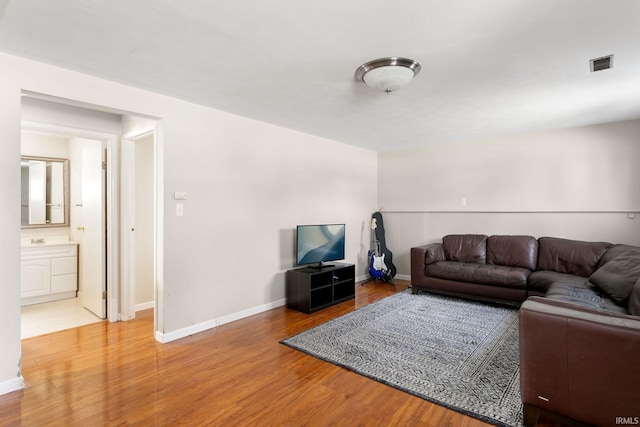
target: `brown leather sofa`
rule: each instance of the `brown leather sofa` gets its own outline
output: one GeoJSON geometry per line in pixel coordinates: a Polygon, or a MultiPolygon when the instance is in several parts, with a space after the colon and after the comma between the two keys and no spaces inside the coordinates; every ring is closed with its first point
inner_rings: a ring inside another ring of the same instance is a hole
{"type": "Polygon", "coordinates": [[[411,281],[414,294],[422,289],[432,292],[520,304],[520,374],[524,425],[535,425],[540,415],[556,416],[562,420],[600,426],[627,424],[640,424],[640,247],[602,242],[587,242],[547,237],[515,236],[451,235],[443,237],[443,242],[411,249],[411,281]]]}

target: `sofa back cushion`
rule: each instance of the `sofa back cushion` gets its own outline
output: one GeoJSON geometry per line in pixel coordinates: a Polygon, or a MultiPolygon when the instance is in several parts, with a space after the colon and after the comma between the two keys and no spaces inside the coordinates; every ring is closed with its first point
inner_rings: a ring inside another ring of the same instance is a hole
{"type": "Polygon", "coordinates": [[[640,249],[630,249],[607,263],[598,269],[589,277],[589,281],[607,294],[612,299],[620,305],[627,306],[629,298],[631,294],[636,281],[640,280],[640,249]]]}
{"type": "Polygon", "coordinates": [[[494,235],[487,238],[487,263],[490,264],[526,268],[530,270],[535,270],[537,265],[538,243],[534,237],[530,236],[502,236],[494,235]]]}
{"type": "Polygon", "coordinates": [[[443,237],[443,247],[448,261],[453,261],[473,263],[486,263],[486,242],[488,237],[485,235],[465,234],[463,235],[448,235],[443,237]]]}
{"type": "Polygon", "coordinates": [[[598,264],[597,269],[598,269],[607,263],[615,258],[631,249],[636,249],[640,250],[640,247],[633,246],[624,244],[613,244],[607,249],[601,258],[598,264]]]}
{"type": "Polygon", "coordinates": [[[628,307],[629,312],[633,315],[640,316],[640,278],[635,284],[633,288],[632,292],[630,296],[628,307]]]}
{"type": "Polygon", "coordinates": [[[589,242],[547,237],[542,237],[538,239],[539,246],[538,259],[538,270],[546,270],[577,275],[584,277],[589,277],[595,270],[600,259],[607,249],[612,244],[604,242],[589,242]]]}

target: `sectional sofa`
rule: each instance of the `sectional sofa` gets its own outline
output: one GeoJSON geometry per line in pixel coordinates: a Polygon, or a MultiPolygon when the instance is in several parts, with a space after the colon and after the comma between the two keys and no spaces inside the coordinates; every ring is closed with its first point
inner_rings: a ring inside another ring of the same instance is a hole
{"type": "Polygon", "coordinates": [[[535,425],[541,413],[593,425],[616,425],[622,420],[637,419],[640,415],[640,247],[602,242],[588,242],[548,237],[535,238],[531,236],[492,236],[468,234],[443,236],[442,242],[411,248],[411,280],[413,293],[421,290],[519,305],[521,398],[525,425],[535,425]]]}

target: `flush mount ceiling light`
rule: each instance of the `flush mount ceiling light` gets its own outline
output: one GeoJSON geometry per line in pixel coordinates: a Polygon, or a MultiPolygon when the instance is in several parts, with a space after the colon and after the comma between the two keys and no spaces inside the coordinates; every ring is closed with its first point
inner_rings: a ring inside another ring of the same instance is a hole
{"type": "Polygon", "coordinates": [[[388,57],[370,61],[362,65],[356,70],[355,75],[358,80],[362,81],[368,86],[374,89],[380,90],[388,94],[405,86],[420,72],[421,68],[420,64],[414,60],[400,57],[388,57]]]}

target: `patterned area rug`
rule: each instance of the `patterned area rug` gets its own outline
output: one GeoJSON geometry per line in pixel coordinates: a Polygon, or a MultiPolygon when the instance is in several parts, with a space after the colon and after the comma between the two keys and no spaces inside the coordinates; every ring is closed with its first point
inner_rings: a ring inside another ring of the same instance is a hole
{"type": "Polygon", "coordinates": [[[398,293],[282,341],[286,345],[383,383],[449,408],[497,425],[522,426],[522,406],[519,390],[518,341],[518,313],[516,309],[429,294],[417,295],[398,293]]]}

